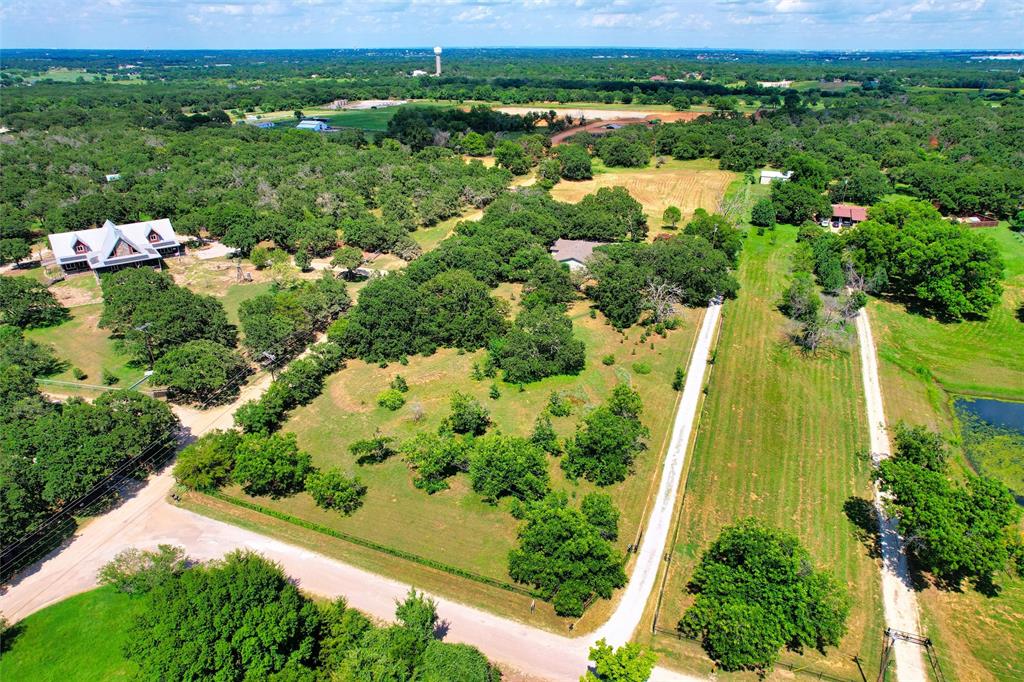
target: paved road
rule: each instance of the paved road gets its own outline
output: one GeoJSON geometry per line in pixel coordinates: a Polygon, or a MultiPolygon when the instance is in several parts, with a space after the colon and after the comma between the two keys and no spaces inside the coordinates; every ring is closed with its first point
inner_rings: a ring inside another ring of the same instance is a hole
{"type": "MultiPolygon", "coordinates": [[[[171,505],[166,498],[174,483],[169,470],[151,477],[147,484],[117,508],[87,524],[68,545],[28,571],[0,597],[0,611],[15,622],[48,605],[95,587],[97,570],[121,550],[129,547],[150,548],[162,543],[183,546],[191,557],[202,560],[220,557],[236,548],[251,548],[276,561],[308,591],[330,597],[345,595],[350,605],[385,621],[393,618],[395,602],[408,592],[408,585],[345,564],[341,562],[171,505]]],[[[713,303],[706,312],[694,348],[659,487],[630,582],[612,618],[594,635],[572,639],[545,631],[434,595],[440,619],[449,623],[447,640],[475,645],[489,657],[534,677],[553,680],[576,680],[586,669],[590,643],[603,636],[617,646],[631,639],[653,589],[671,525],[683,466],[721,306],[713,303]]],[[[235,407],[263,392],[270,381],[265,377],[247,389],[234,404],[206,412],[175,408],[183,424],[197,437],[215,428],[229,428],[235,407]]],[[[659,682],[693,682],[700,679],[657,667],[650,679],[659,682]]]]}
{"type": "Polygon", "coordinates": [[[674,518],[673,513],[677,499],[686,456],[697,413],[712,345],[721,311],[721,303],[713,303],[707,309],[693,350],[663,467],[659,488],[646,525],[635,565],[624,594],[611,618],[593,634],[592,641],[603,638],[615,647],[631,640],[641,618],[654,587],[674,518]]]}
{"type": "MultiPolygon", "coordinates": [[[[915,634],[921,632],[916,595],[912,587],[906,556],[895,522],[884,513],[885,494],[876,485],[874,503],[879,514],[883,563],[881,573],[884,610],[887,627],[915,634]]],[[[870,435],[870,447],[875,464],[891,455],[879,377],[876,351],[867,310],[862,309],[856,320],[861,359],[862,373],[870,435]]],[[[928,679],[921,646],[897,639],[894,648],[897,679],[901,682],[920,682],[928,679]]]]}

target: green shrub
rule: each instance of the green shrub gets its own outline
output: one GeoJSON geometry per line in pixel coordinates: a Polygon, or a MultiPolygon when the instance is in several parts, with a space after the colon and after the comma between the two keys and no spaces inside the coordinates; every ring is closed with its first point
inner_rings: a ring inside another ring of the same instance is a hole
{"type": "Polygon", "coordinates": [[[614,354],[607,354],[602,359],[602,364],[609,366],[614,365],[616,360],[614,354]]]}
{"type": "Polygon", "coordinates": [[[110,386],[117,384],[120,380],[120,378],[108,369],[102,369],[102,384],[110,386]]]}
{"type": "Polygon", "coordinates": [[[549,396],[547,411],[553,416],[560,417],[569,416],[572,412],[572,404],[568,399],[557,392],[552,391],[549,396]]]}
{"type": "Polygon", "coordinates": [[[235,459],[235,453],[241,439],[237,431],[222,431],[216,430],[206,434],[184,448],[179,455],[173,470],[173,475],[178,483],[194,490],[211,490],[219,488],[231,480],[235,459]]]}
{"type": "Polygon", "coordinates": [[[636,374],[645,375],[650,374],[652,369],[649,363],[643,362],[637,362],[632,364],[632,369],[636,374]]]}
{"type": "Polygon", "coordinates": [[[179,575],[188,567],[188,560],[182,547],[161,544],[156,551],[143,551],[136,548],[129,548],[117,553],[112,560],[102,567],[97,576],[100,585],[110,585],[119,592],[130,594],[141,594],[146,593],[179,575]]]}
{"type": "Polygon", "coordinates": [[[401,375],[396,375],[393,379],[390,384],[390,388],[394,389],[403,393],[407,392],[409,389],[407,382],[401,375]]]}
{"type": "Polygon", "coordinates": [[[88,375],[84,371],[77,367],[72,368],[72,374],[75,379],[81,381],[86,379],[88,375]]]}
{"type": "Polygon", "coordinates": [[[353,514],[362,504],[368,488],[356,477],[347,477],[338,469],[333,469],[323,472],[315,471],[307,476],[305,480],[305,489],[311,495],[318,506],[325,509],[334,509],[347,516],[353,514]]]}
{"type": "Polygon", "coordinates": [[[482,435],[491,423],[489,411],[480,404],[477,400],[466,394],[457,391],[452,393],[450,400],[451,413],[445,420],[443,427],[453,432],[463,434],[482,435]]]}
{"type": "Polygon", "coordinates": [[[405,398],[403,394],[400,390],[394,388],[390,388],[378,394],[376,401],[377,405],[385,408],[391,411],[399,410],[405,403],[405,398]]]}

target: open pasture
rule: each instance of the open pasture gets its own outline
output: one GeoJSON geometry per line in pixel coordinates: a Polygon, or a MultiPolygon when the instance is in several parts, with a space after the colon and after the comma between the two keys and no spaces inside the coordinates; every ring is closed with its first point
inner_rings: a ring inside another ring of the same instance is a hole
{"type": "MultiPolygon", "coordinates": [[[[843,510],[849,498],[870,499],[869,462],[861,455],[868,442],[859,364],[855,346],[812,357],[803,354],[786,339],[787,321],[775,306],[789,279],[790,258],[795,246],[795,227],[779,226],[777,236],[748,233],[739,267],[740,290],[738,300],[726,304],[720,339],[689,466],[672,556],[657,622],[658,629],[672,631],[691,601],[685,587],[704,549],[717,537],[722,527],[752,515],[797,534],[818,566],[830,569],[847,588],[853,601],[848,633],[837,650],[783,655],[783,661],[850,679],[861,678],[851,656],[860,654],[868,676],[873,678],[882,628],[878,569],[843,510]]],[[[710,673],[713,665],[697,644],[658,634],[648,640],[662,653],[663,661],[695,672],[710,673]]]]}
{"type": "Polygon", "coordinates": [[[684,223],[698,207],[714,212],[719,201],[732,181],[738,177],[734,172],[718,170],[716,166],[709,167],[706,161],[687,162],[681,161],[668,161],[660,168],[653,167],[636,169],[608,168],[595,159],[594,166],[594,176],[591,180],[559,182],[550,192],[555,199],[574,203],[603,187],[624,186],[633,197],[642,203],[649,220],[652,234],[657,234],[657,229],[662,223],[662,212],[670,205],[675,205],[682,211],[684,223]]]}
{"type": "MultiPolygon", "coordinates": [[[[651,430],[648,450],[637,459],[636,472],[623,483],[606,488],[622,511],[619,546],[623,549],[636,539],[647,498],[651,494],[674,412],[677,393],[670,386],[675,367],[685,365],[702,310],[683,310],[683,325],[663,338],[655,336],[640,345],[638,328],[622,336],[600,318],[590,319],[588,306],[581,302],[570,311],[577,334],[587,346],[587,366],[579,376],[553,377],[520,387],[499,382],[501,397],[495,401],[487,396],[491,380],[473,381],[470,376],[473,363],[481,360],[484,352],[464,353],[446,348],[429,357],[411,357],[407,366],[395,362],[383,368],[356,360],[329,379],[323,394],[309,405],[296,410],[284,428],[297,434],[300,447],[310,452],[317,467],[338,467],[361,478],[369,487],[364,506],[350,518],[319,509],[305,493],[277,501],[260,498],[258,503],[327,527],[507,582],[506,554],[514,545],[517,522],[506,510],[507,503],[489,506],[470,490],[468,478],[462,474],[450,479],[451,489],[430,496],[414,487],[408,466],[397,456],[381,464],[357,465],[347,449],[354,441],[381,433],[401,441],[423,431],[435,431],[448,412],[448,398],[455,389],[473,395],[492,412],[493,430],[527,437],[553,391],[567,396],[574,404],[573,415],[552,419],[560,436],[569,436],[583,413],[602,402],[617,382],[628,381],[640,391],[644,402],[644,422],[651,430]],[[376,405],[375,398],[398,373],[409,382],[406,405],[393,413],[376,405]],[[647,374],[634,372],[633,363],[647,363],[652,370],[647,374]],[[602,365],[601,358],[612,353],[617,357],[614,366],[602,365]]],[[[556,458],[549,459],[553,487],[566,490],[576,499],[596,488],[583,481],[576,483],[565,480],[556,458]]],[[[503,286],[495,293],[517,299],[521,294],[520,286],[503,286]]],[[[238,488],[228,488],[228,495],[243,496],[238,488]]]]}

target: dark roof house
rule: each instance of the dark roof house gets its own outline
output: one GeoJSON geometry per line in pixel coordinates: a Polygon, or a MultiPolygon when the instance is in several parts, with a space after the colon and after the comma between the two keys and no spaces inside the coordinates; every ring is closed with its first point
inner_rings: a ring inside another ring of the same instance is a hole
{"type": "Polygon", "coordinates": [[[587,261],[591,259],[595,248],[604,244],[603,242],[580,240],[557,239],[550,249],[551,255],[557,262],[567,264],[572,271],[584,267],[587,261]]]}

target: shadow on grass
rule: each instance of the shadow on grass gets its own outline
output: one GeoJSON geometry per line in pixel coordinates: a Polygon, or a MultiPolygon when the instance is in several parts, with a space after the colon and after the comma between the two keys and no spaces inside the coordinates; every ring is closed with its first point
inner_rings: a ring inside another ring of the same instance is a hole
{"type": "Polygon", "coordinates": [[[24,632],[25,628],[23,621],[4,627],[0,627],[0,654],[8,652],[15,641],[24,632]]]}
{"type": "Polygon", "coordinates": [[[875,559],[881,558],[881,538],[879,528],[879,519],[877,511],[874,505],[871,501],[861,497],[851,496],[844,502],[843,509],[847,518],[855,528],[855,536],[864,546],[870,558],[875,559]]]}

